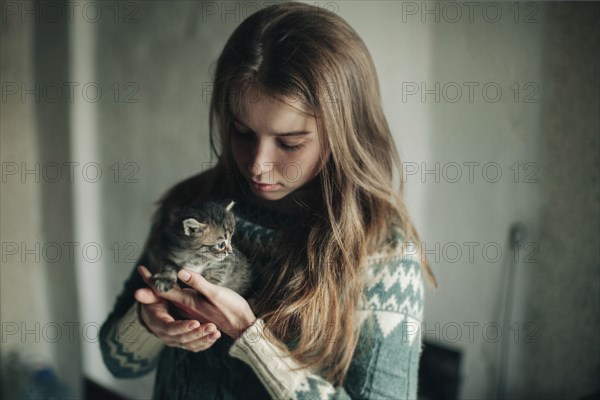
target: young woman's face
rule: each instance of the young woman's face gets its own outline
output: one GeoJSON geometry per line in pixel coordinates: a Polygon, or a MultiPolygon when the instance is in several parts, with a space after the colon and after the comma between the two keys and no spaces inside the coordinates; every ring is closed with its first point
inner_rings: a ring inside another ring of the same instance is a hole
{"type": "Polygon", "coordinates": [[[279,200],[310,182],[318,174],[321,148],[318,136],[315,117],[301,111],[300,102],[292,103],[294,107],[267,95],[255,88],[251,88],[243,100],[245,109],[242,115],[234,115],[233,128],[231,134],[232,153],[236,164],[242,174],[247,180],[254,194],[265,200],[279,200]]]}

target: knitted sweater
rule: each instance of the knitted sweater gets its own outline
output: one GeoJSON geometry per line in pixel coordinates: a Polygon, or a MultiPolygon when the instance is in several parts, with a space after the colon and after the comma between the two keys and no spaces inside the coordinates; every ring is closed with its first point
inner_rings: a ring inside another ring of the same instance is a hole
{"type": "MultiPolygon", "coordinates": [[[[135,267],[111,313],[101,328],[100,344],[104,362],[113,375],[120,378],[139,377],[158,367],[153,395],[155,399],[350,399],[416,399],[419,361],[422,349],[420,327],[423,315],[423,284],[419,259],[402,251],[402,233],[394,231],[381,249],[376,249],[369,255],[367,264],[368,282],[364,289],[366,301],[361,304],[358,310],[363,328],[345,383],[336,388],[317,374],[305,369],[297,369],[298,364],[275,343],[276,339],[268,332],[260,318],[236,340],[224,335],[208,350],[196,353],[166,346],[141,324],[133,295],[135,290],[145,286],[135,267]]],[[[298,223],[297,217],[255,207],[241,201],[235,205],[236,225],[233,244],[248,256],[257,269],[271,258],[267,249],[280,228],[298,223]]],[[[136,265],[147,263],[144,253],[136,265]]]]}

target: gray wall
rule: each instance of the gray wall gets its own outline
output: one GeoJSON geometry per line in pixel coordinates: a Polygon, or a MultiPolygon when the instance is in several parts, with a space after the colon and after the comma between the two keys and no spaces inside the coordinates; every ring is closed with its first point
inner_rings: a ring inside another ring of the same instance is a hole
{"type": "Polygon", "coordinates": [[[539,395],[546,397],[568,397],[572,394],[581,394],[598,386],[596,378],[600,373],[599,318],[600,313],[599,292],[599,161],[600,101],[599,34],[600,8],[598,3],[578,4],[577,12],[573,12],[573,6],[559,4],[549,8],[542,60],[544,93],[540,128],[543,138],[539,148],[543,178],[541,190],[545,199],[536,215],[538,219],[537,239],[540,245],[540,266],[530,274],[530,285],[526,299],[528,319],[537,321],[540,327],[540,344],[524,347],[520,366],[521,371],[532,371],[528,379],[519,381],[522,392],[530,396],[539,395]],[[550,353],[543,349],[554,349],[550,353]]]}
{"type": "Polygon", "coordinates": [[[440,243],[440,262],[436,267],[442,282],[442,289],[428,298],[427,328],[434,332],[439,321],[442,342],[465,350],[463,398],[486,398],[495,393],[498,383],[500,352],[508,354],[507,390],[498,392],[514,398],[579,398],[597,389],[596,377],[599,371],[598,324],[598,133],[598,4],[530,3],[505,3],[501,9],[503,17],[494,22],[493,8],[488,9],[490,22],[475,12],[474,22],[444,23],[443,19],[434,26],[432,77],[442,85],[452,82],[462,83],[463,97],[455,103],[451,84],[445,97],[443,89],[439,104],[430,94],[425,99],[432,112],[431,157],[426,160],[430,169],[435,162],[448,167],[448,177],[435,184],[432,174],[426,177],[427,215],[423,224],[426,240],[440,243]],[[507,258],[496,260],[491,249],[486,260],[483,246],[499,247],[508,259],[513,257],[507,242],[509,224],[521,222],[526,230],[512,281],[507,284],[507,258]],[[467,178],[468,167],[462,167],[463,179],[453,184],[454,170],[450,167],[452,163],[479,162],[471,183],[467,178]],[[504,325],[501,316],[505,284],[511,286],[512,316],[508,325],[504,325]],[[503,175],[495,181],[495,167],[486,174],[482,168],[487,163],[497,163],[503,175]],[[452,243],[461,243],[462,257],[453,263],[452,243]],[[466,82],[476,83],[473,102],[467,101],[466,82]],[[466,242],[478,243],[472,261],[468,259],[466,242]],[[493,325],[500,324],[504,334],[497,339],[493,325]],[[494,87],[500,87],[503,93],[496,102],[494,87]],[[456,325],[460,326],[461,339],[456,340],[456,325]],[[482,90],[486,84],[490,87],[487,98],[482,90]]]}
{"type": "MultiPolygon", "coordinates": [[[[380,2],[318,2],[345,18],[365,40],[378,69],[385,109],[406,168],[406,199],[441,287],[427,290],[423,335],[427,340],[463,351],[460,398],[492,398],[498,393],[517,398],[579,398],[599,388],[594,378],[599,374],[598,323],[599,268],[598,251],[598,42],[599,3],[571,4],[508,3],[474,7],[471,20],[464,3],[380,2]],[[510,283],[507,236],[511,223],[519,221],[526,231],[510,283]],[[513,298],[508,326],[502,325],[504,296],[513,298]],[[499,385],[501,353],[507,355],[505,385],[499,385]],[[471,260],[466,243],[473,242],[475,251],[471,260]],[[469,179],[469,162],[475,162],[473,180],[469,179]],[[438,9],[439,21],[425,11],[438,9]],[[494,249],[500,249],[504,257],[495,260],[494,249]],[[424,174],[439,165],[440,174],[424,174]],[[496,181],[494,165],[503,173],[496,181]],[[501,326],[503,335],[497,336],[494,326],[501,326]],[[458,165],[463,176],[454,180],[458,165]],[[495,87],[503,92],[496,101],[495,87]],[[475,89],[469,100],[469,85],[475,89]]],[[[21,163],[79,161],[101,167],[102,179],[94,180],[93,168],[69,183],[6,177],[2,183],[2,243],[80,241],[103,249],[102,256],[92,260],[81,255],[55,263],[7,256],[1,267],[2,359],[13,349],[28,359],[39,357],[52,361],[76,391],[80,366],[87,377],[134,398],[146,398],[151,390],[152,376],[137,380],[114,380],[101,363],[98,344],[79,329],[76,340],[51,341],[6,334],[8,328],[74,321],[92,327],[105,319],[146,237],[154,201],[172,184],[202,169],[209,160],[207,115],[212,65],[234,27],[254,9],[252,5],[153,1],[120,8],[118,17],[107,6],[98,22],[80,18],[72,22],[43,23],[8,15],[2,21],[2,83],[43,81],[93,83],[102,89],[102,98],[93,102],[78,90],[73,101],[8,97],[1,102],[2,168],[21,163]]],[[[12,371],[3,363],[3,384],[12,371]]]]}

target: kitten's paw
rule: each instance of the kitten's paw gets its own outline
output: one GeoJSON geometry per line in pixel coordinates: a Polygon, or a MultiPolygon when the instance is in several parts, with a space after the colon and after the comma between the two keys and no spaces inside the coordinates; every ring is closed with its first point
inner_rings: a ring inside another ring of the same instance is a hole
{"type": "Polygon", "coordinates": [[[160,292],[166,292],[170,290],[174,285],[175,283],[176,282],[168,278],[160,277],[156,277],[158,278],[154,278],[154,285],[156,289],[160,292]]]}

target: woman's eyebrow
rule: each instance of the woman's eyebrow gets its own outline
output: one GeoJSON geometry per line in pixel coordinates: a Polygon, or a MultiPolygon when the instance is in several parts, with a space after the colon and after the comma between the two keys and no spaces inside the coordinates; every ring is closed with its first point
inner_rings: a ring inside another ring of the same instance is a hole
{"type": "MultiPolygon", "coordinates": [[[[307,135],[313,132],[309,131],[300,130],[300,131],[283,132],[273,133],[272,134],[272,135],[277,136],[288,136],[307,135]]],[[[232,119],[238,124],[247,129],[251,129],[248,126],[243,123],[238,119],[235,116],[231,115],[232,119]]]]}

